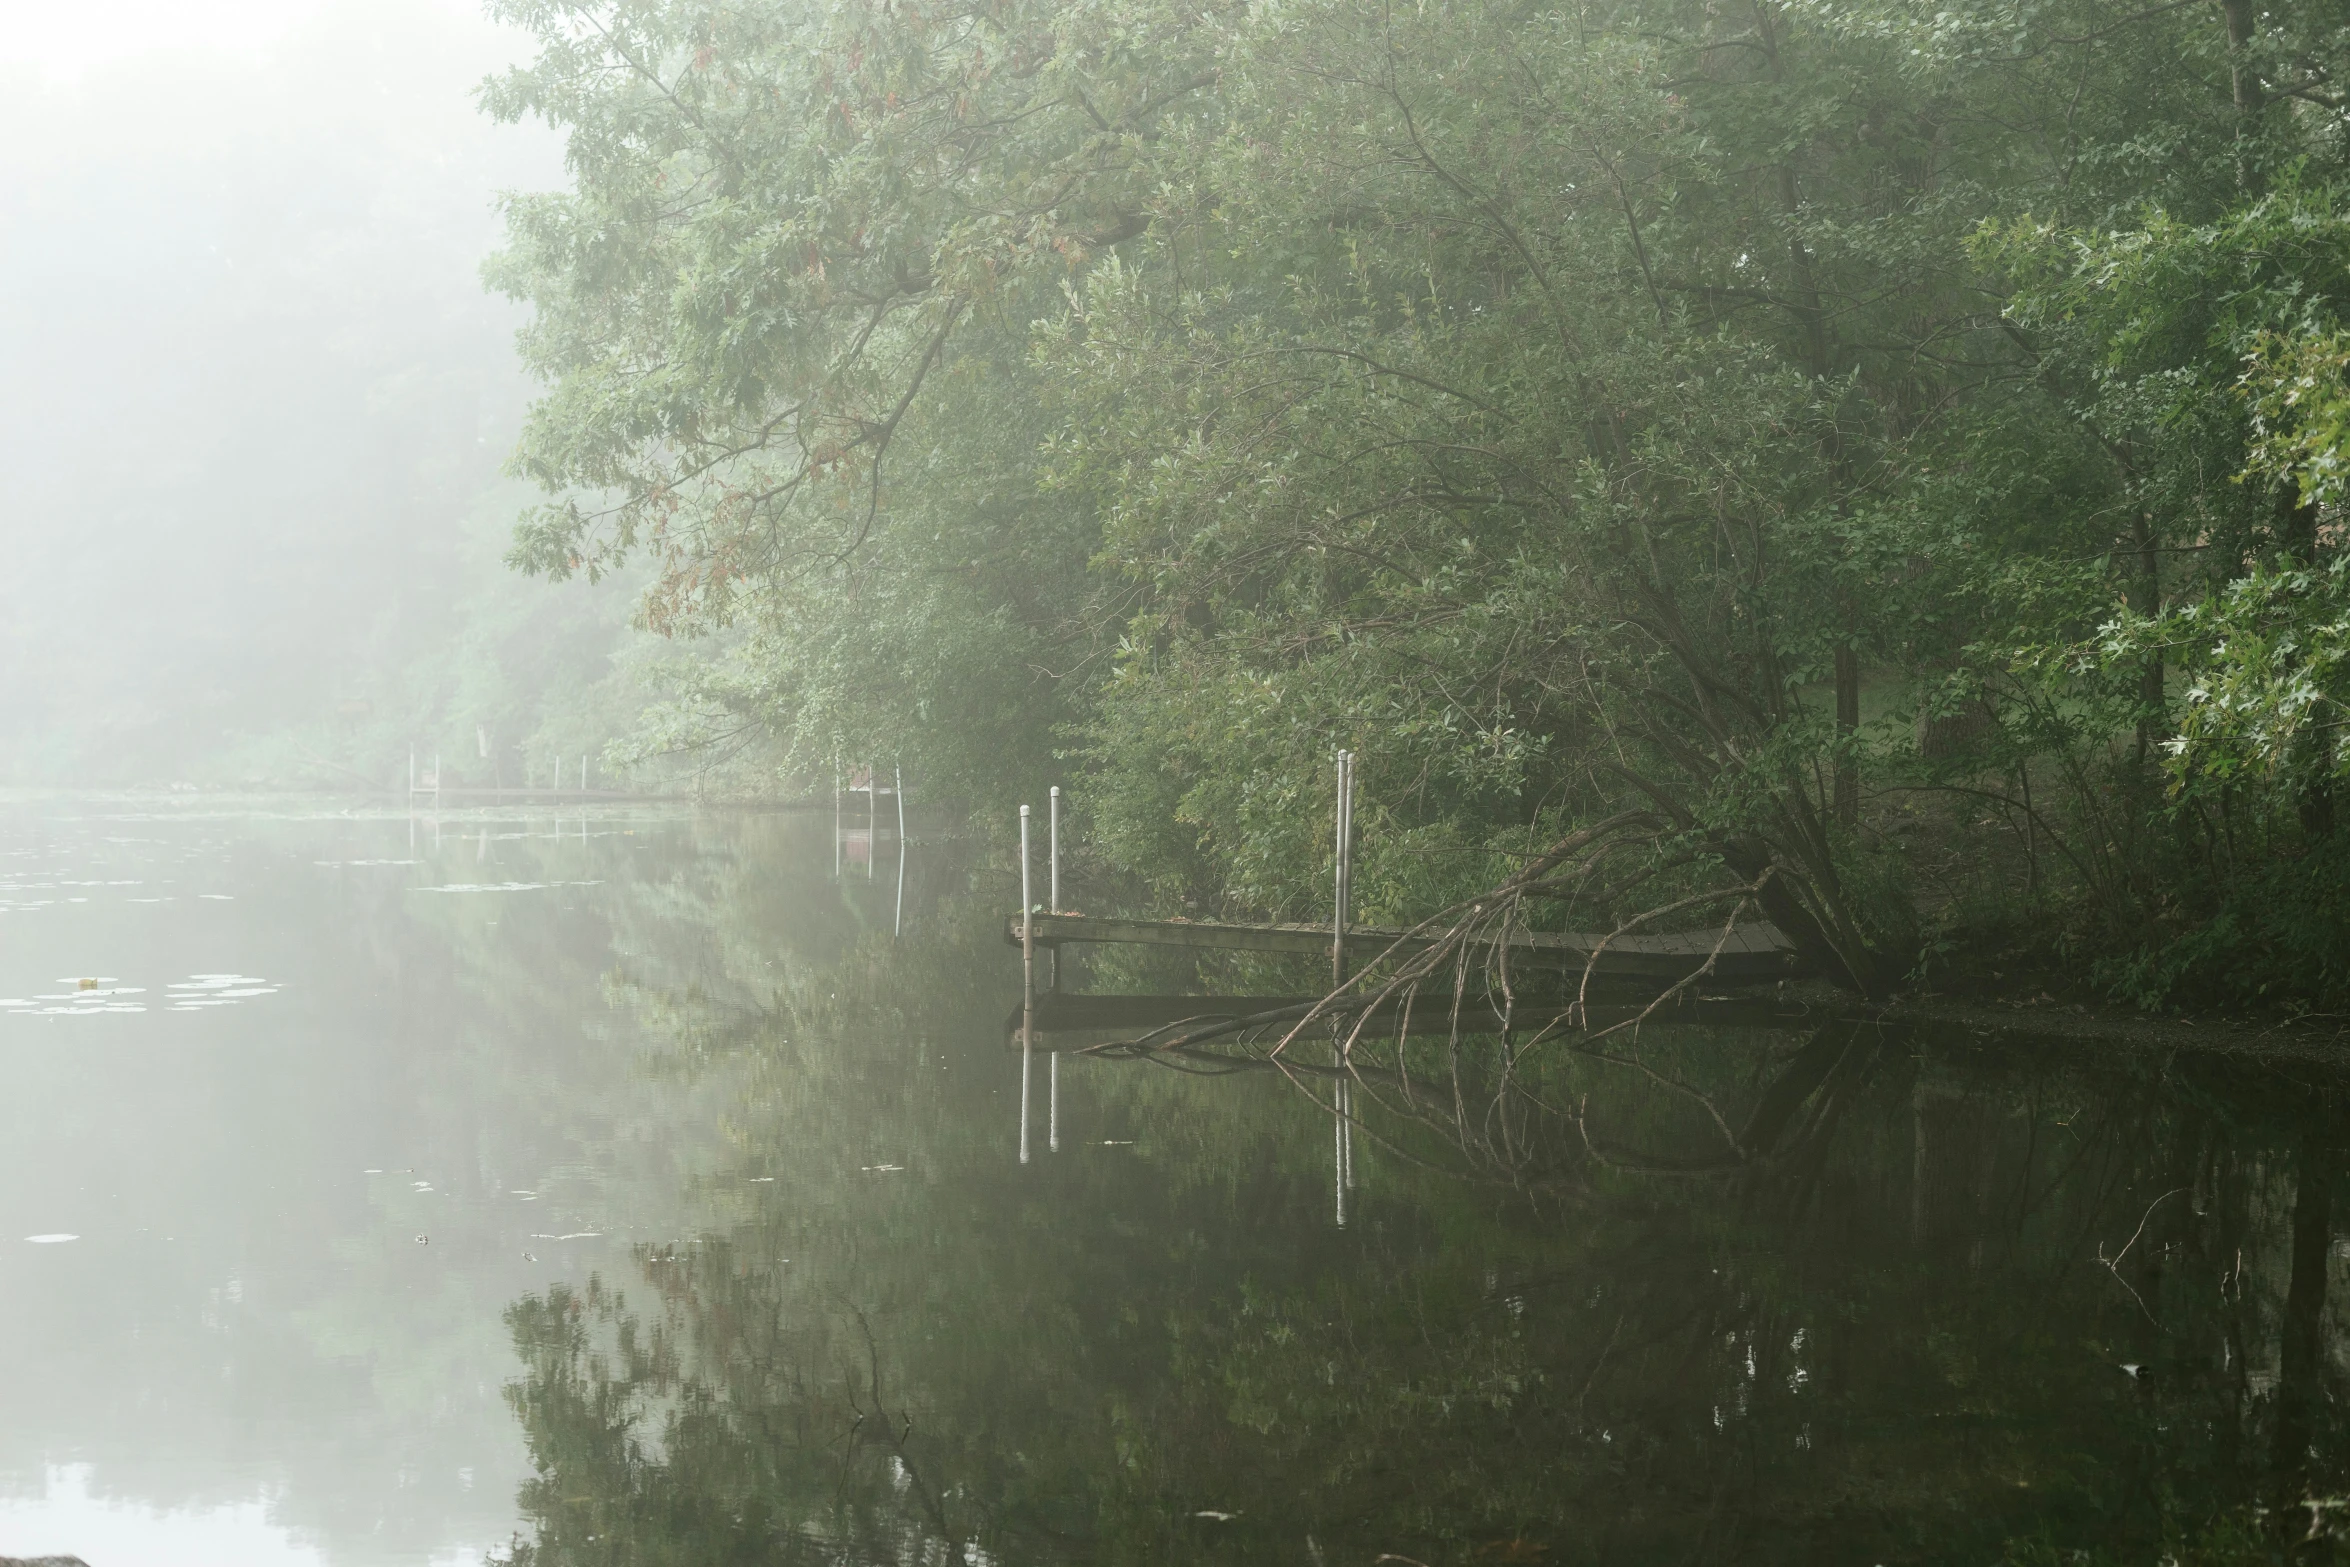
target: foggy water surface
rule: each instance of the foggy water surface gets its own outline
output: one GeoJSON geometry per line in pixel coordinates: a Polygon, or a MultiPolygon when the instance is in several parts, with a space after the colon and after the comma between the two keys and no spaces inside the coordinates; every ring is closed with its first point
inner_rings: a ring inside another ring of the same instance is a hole
{"type": "Polygon", "coordinates": [[[1656,1028],[1592,1054],[1540,1047],[1504,1077],[1497,1041],[1442,1056],[1368,1057],[1342,1099],[1324,1047],[1287,1065],[1034,1057],[1024,1064],[1003,1026],[1018,985],[995,898],[945,844],[914,846],[900,940],[894,835],[838,844],[818,817],[409,818],[88,801],[12,808],[0,827],[0,1554],[76,1551],[95,1567],[134,1562],[1282,1561],[1993,1561],[2020,1542],[2139,1541],[2324,1494],[2339,1481],[2350,1209],[2341,1206],[2339,1079],[2316,1068],[2102,1055],[1848,1027],[1656,1028]]]}

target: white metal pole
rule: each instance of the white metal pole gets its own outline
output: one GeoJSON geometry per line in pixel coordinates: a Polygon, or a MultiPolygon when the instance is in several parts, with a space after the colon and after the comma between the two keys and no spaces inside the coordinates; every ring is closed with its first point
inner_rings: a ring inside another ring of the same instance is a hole
{"type": "MultiPolygon", "coordinates": [[[[1048,911],[1058,913],[1060,905],[1060,882],[1059,823],[1062,794],[1061,787],[1051,786],[1049,797],[1048,911]]],[[[1054,992],[1058,992],[1060,947],[1055,946],[1051,952],[1050,987],[1054,992]]]]}
{"type": "Polygon", "coordinates": [[[895,911],[893,919],[893,941],[902,933],[902,925],[907,849],[903,799],[902,768],[893,766],[894,790],[898,820],[898,842],[899,850],[897,868],[895,911]]]}
{"type": "Polygon", "coordinates": [[[1034,1005],[1033,963],[1034,947],[1034,930],[1031,870],[1030,831],[1031,808],[1024,804],[1019,807],[1021,893],[1022,899],[1023,1001],[1024,1010],[1032,1010],[1034,1005]]]}
{"type": "Polygon", "coordinates": [[[1346,936],[1350,917],[1353,753],[1343,750],[1338,753],[1336,775],[1337,791],[1333,938],[1332,955],[1333,988],[1343,985],[1347,977],[1346,936]]]}
{"type": "Polygon", "coordinates": [[[1033,971],[1033,907],[1031,877],[1030,830],[1031,808],[1024,803],[1019,809],[1022,911],[1023,986],[1022,1058],[1019,1152],[1020,1163],[1029,1163],[1029,1109],[1032,1053],[1034,996],[1033,971]]]}

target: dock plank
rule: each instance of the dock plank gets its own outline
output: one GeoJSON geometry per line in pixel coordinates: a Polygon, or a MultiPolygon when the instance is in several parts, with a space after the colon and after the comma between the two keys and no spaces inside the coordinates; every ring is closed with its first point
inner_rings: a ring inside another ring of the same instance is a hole
{"type": "MultiPolygon", "coordinates": [[[[1035,942],[1045,948],[1074,943],[1130,944],[1312,956],[1329,954],[1333,940],[1328,926],[1149,920],[1062,913],[1033,915],[1035,942]]],[[[1619,936],[1606,944],[1593,968],[1596,973],[1670,982],[1697,970],[1720,939],[1718,931],[1619,936]]],[[[1726,984],[1789,978],[1803,971],[1793,946],[1775,926],[1759,922],[1734,930],[1715,960],[1714,975],[1726,984]]],[[[1580,966],[1588,962],[1604,937],[1597,933],[1519,931],[1508,942],[1513,955],[1580,966]]],[[[1403,929],[1388,927],[1357,927],[1347,934],[1349,957],[1369,959],[1402,940],[1402,951],[1420,950],[1435,944],[1434,936],[1405,937],[1403,929]]],[[[1006,925],[1006,941],[1018,946],[1022,939],[1021,917],[1011,916],[1006,925]]],[[[1487,948],[1495,944],[1489,936],[1475,944],[1487,948]]]]}
{"type": "MultiPolygon", "coordinates": [[[[1177,996],[1054,992],[1039,996],[1032,1012],[1013,1007],[1004,1023],[1005,1044],[1016,1051],[1026,1042],[1048,1050],[1084,1048],[1185,1025],[1210,1025],[1287,1010],[1303,1013],[1317,998],[1269,996],[1177,996]]],[[[1768,999],[1711,995],[1681,997],[1648,1015],[1657,1023],[1706,1022],[1725,1025],[1776,1026],[1805,1020],[1802,1008],[1781,1007],[1768,999]]],[[[1645,1003],[1613,999],[1573,1012],[1561,1002],[1522,1003],[1511,1010],[1512,1024],[1524,1035],[1567,1021],[1600,1029],[1643,1015],[1645,1003]]],[[[1373,1010],[1368,1020],[1375,1035],[1390,1035],[1407,1009],[1413,1034],[1445,1034],[1456,1024],[1452,997],[1445,993],[1391,1002],[1373,1010]]],[[[1457,1017],[1458,1028],[1466,1034],[1497,1034],[1502,1020],[1490,997],[1466,997],[1457,1017]]],[[[1276,1037],[1288,1025],[1273,1022],[1266,1031],[1276,1037]]]]}

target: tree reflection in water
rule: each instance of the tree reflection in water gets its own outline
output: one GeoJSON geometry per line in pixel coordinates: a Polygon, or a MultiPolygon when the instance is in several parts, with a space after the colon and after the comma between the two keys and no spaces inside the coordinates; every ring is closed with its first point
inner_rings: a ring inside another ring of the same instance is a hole
{"type": "Polygon", "coordinates": [[[2342,1483],[2343,1312],[2332,1226],[2344,1097],[2338,1077],[2214,1058],[2144,1061],[1876,1030],[1654,1026],[1592,1052],[1358,1048],[1352,1070],[1235,1053],[1065,1066],[1087,1124],[1149,1130],[1142,1152],[1012,1166],[1002,1102],[894,1079],[893,1030],[924,1038],[920,1019],[863,1027],[840,996],[775,1024],[782,1093],[743,1122],[743,1149],[776,1195],[692,1242],[639,1248],[636,1279],[525,1298],[509,1314],[526,1372],[511,1394],[539,1465],[516,1563],[864,1561],[1982,1562],[2096,1546],[2102,1559],[2149,1561],[2206,1527],[2243,1528],[2251,1551],[2328,1549],[2326,1496],[2342,1483]],[[924,1150],[897,1185],[856,1177],[849,1126],[924,1150]],[[1351,1108],[1353,1191],[1329,1128],[1351,1108]],[[1332,1174],[1350,1222],[1332,1225],[1332,1174]]]}

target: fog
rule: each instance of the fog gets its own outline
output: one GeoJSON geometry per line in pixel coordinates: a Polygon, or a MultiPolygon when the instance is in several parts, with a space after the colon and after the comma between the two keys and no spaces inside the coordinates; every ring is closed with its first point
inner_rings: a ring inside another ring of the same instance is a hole
{"type": "Polygon", "coordinates": [[[498,477],[529,389],[512,362],[515,307],[483,290],[477,268],[499,235],[496,193],[559,182],[560,147],[543,127],[492,125],[473,102],[483,74],[525,55],[524,41],[459,4],[427,0],[211,3],[111,8],[101,29],[81,7],[14,5],[0,55],[0,459],[8,478],[0,620],[0,781],[23,784],[383,782],[400,738],[430,744],[433,719],[450,717],[455,679],[431,664],[480,617],[479,595],[505,595],[531,613],[578,607],[504,574],[496,558],[516,505],[498,477]]]}

